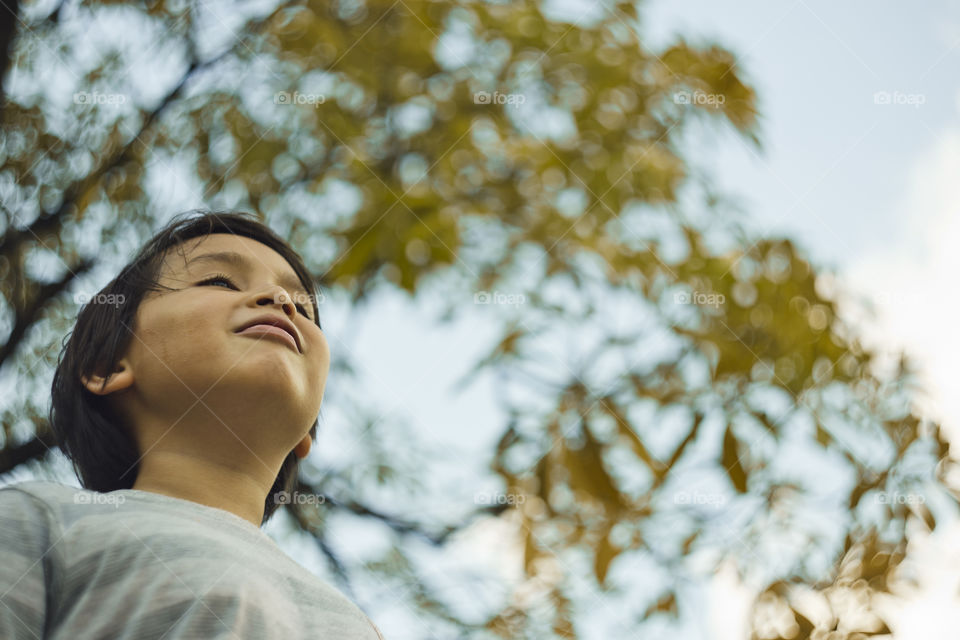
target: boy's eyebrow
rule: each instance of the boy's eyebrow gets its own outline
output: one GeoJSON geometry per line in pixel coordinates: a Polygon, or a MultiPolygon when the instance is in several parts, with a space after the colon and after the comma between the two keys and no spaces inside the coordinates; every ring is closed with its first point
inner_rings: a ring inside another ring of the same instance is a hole
{"type": "MultiPolygon", "coordinates": [[[[200,255],[192,258],[186,262],[188,266],[196,262],[220,262],[243,268],[249,269],[250,262],[244,255],[230,251],[225,251],[200,255]]],[[[297,277],[286,274],[281,274],[278,279],[279,283],[288,289],[295,289],[300,291],[311,297],[303,285],[297,277]]]]}

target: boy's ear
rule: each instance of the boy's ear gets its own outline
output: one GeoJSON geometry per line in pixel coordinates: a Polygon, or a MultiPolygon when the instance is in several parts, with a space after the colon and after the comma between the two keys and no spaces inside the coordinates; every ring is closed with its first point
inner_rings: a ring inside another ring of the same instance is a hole
{"type": "Polygon", "coordinates": [[[133,382],[133,371],[125,360],[121,360],[116,366],[113,372],[106,379],[102,376],[96,374],[89,376],[81,376],[81,380],[85,387],[91,392],[98,395],[107,395],[114,392],[123,390],[131,386],[133,382]]]}
{"type": "Polygon", "coordinates": [[[304,459],[308,454],[312,445],[312,440],[310,434],[306,434],[302,440],[298,443],[294,449],[294,452],[298,459],[304,459]]]}

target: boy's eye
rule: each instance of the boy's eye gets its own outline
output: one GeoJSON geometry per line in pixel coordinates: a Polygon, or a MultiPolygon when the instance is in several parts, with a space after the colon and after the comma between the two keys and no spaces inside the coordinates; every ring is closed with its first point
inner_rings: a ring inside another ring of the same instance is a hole
{"type": "Polygon", "coordinates": [[[227,283],[230,287],[228,288],[237,289],[237,288],[233,282],[227,275],[220,274],[207,279],[200,282],[197,284],[208,284],[213,282],[220,281],[227,283]]]}
{"type": "MultiPolygon", "coordinates": [[[[229,277],[224,274],[219,274],[217,275],[206,279],[198,283],[198,285],[203,285],[215,282],[223,282],[227,284],[229,288],[238,290],[238,288],[229,277]]],[[[304,305],[297,303],[295,306],[298,311],[304,316],[310,320],[310,317],[304,305]]]]}

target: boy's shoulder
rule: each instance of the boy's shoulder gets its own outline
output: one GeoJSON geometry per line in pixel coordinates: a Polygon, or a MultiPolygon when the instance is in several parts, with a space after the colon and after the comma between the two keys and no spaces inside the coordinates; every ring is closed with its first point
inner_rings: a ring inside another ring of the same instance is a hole
{"type": "Polygon", "coordinates": [[[63,528],[60,515],[63,511],[62,504],[72,500],[77,488],[52,482],[40,481],[26,481],[0,486],[0,540],[5,548],[17,548],[23,553],[35,550],[32,545],[59,536],[63,528]],[[30,545],[25,544],[26,539],[32,540],[30,545]]]}
{"type": "Polygon", "coordinates": [[[41,504],[49,509],[55,510],[57,506],[65,504],[75,504],[82,501],[82,496],[91,492],[82,488],[51,481],[35,480],[29,480],[0,486],[0,502],[18,501],[22,503],[31,502],[41,504]]]}
{"type": "MultiPolygon", "coordinates": [[[[361,610],[334,587],[296,562],[260,529],[230,513],[170,497],[125,490],[106,494],[49,481],[27,481],[0,486],[0,549],[5,545],[32,562],[41,557],[58,571],[71,575],[83,569],[88,579],[64,582],[78,588],[102,588],[105,593],[123,579],[131,591],[148,591],[142,581],[167,580],[170,570],[175,572],[186,594],[210,593],[231,602],[243,600],[254,576],[259,587],[258,605],[276,614],[292,609],[300,614],[307,625],[337,624],[358,632],[366,628],[368,638],[371,622],[361,610]],[[219,591],[210,591],[210,576],[225,576],[232,570],[244,577],[232,587],[229,580],[217,582],[219,591]],[[126,576],[122,567],[139,568],[126,576]],[[97,587],[99,579],[114,581],[97,587]],[[150,573],[159,564],[162,570],[150,573]],[[236,585],[247,585],[239,592],[236,585]]],[[[65,598],[81,597],[67,590],[65,598]]]]}
{"type": "Polygon", "coordinates": [[[6,484],[0,486],[0,492],[5,491],[14,490],[24,492],[41,498],[64,497],[69,497],[85,490],[80,487],[63,484],[58,482],[41,480],[29,480],[6,484]]]}
{"type": "Polygon", "coordinates": [[[9,515],[23,521],[46,520],[45,524],[63,528],[84,517],[112,510],[95,507],[101,503],[116,500],[109,494],[103,494],[77,486],[69,485],[54,481],[30,480],[0,486],[0,504],[9,515]]]}

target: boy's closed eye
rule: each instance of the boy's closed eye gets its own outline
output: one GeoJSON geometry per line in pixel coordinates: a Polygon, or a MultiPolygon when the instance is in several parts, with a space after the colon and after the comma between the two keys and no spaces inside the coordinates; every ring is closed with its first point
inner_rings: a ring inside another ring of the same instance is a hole
{"type": "MultiPolygon", "coordinates": [[[[227,274],[216,274],[197,283],[199,285],[204,285],[219,281],[225,282],[231,288],[235,290],[240,290],[227,274]]],[[[295,305],[298,311],[308,319],[312,321],[312,319],[303,304],[297,303],[295,305]]]]}

